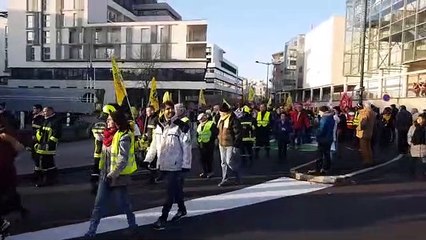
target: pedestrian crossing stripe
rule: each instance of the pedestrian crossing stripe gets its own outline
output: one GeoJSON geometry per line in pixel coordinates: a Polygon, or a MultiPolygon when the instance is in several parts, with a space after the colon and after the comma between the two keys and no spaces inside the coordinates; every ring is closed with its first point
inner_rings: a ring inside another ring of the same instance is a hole
{"type": "MultiPolygon", "coordinates": [[[[191,200],[185,202],[188,212],[187,217],[191,217],[248,206],[264,202],[292,196],[299,195],[321,190],[329,187],[332,185],[304,182],[285,177],[282,177],[271,181],[234,191],[216,195],[208,196],[191,200]]],[[[77,238],[84,236],[89,227],[89,222],[81,222],[83,223],[74,224],[11,236],[8,240],[53,240],[77,238]]],[[[125,214],[107,217],[102,219],[98,228],[98,233],[105,233],[124,229],[128,228],[125,214]]],[[[142,226],[151,224],[156,221],[161,214],[161,207],[157,207],[135,212],[136,220],[138,226],[142,226]]],[[[176,205],[169,214],[173,216],[177,210],[176,205]]]]}

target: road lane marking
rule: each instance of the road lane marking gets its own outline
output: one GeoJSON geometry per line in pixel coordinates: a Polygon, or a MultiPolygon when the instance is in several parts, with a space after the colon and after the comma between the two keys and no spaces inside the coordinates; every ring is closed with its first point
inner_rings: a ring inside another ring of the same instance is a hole
{"type": "MultiPolygon", "coordinates": [[[[234,191],[216,195],[208,196],[191,200],[185,202],[188,212],[187,217],[191,217],[248,206],[264,202],[287,197],[304,194],[324,189],[332,185],[303,182],[286,177],[282,177],[274,180],[234,191]]],[[[74,224],[11,236],[8,240],[51,240],[68,239],[82,237],[89,228],[89,222],[74,224]]],[[[98,228],[98,234],[110,232],[124,229],[128,227],[125,215],[116,215],[102,219],[98,228]]],[[[161,214],[161,207],[157,207],[135,212],[137,224],[141,226],[152,224],[161,214]]],[[[174,206],[169,216],[173,216],[176,213],[177,207],[174,206]]]]}

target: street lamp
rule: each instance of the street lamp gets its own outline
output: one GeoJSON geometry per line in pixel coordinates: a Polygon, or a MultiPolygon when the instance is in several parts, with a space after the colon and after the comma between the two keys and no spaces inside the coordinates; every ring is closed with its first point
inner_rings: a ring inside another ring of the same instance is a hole
{"type": "Polygon", "coordinates": [[[268,62],[269,63],[265,62],[257,61],[254,63],[265,65],[267,66],[267,70],[266,83],[266,94],[268,100],[270,98],[269,93],[269,66],[273,64],[274,63],[268,62]]]}

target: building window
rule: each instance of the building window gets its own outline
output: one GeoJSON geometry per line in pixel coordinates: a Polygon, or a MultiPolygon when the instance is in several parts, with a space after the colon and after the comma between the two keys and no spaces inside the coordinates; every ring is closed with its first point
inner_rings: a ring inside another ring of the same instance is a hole
{"type": "Polygon", "coordinates": [[[58,30],[56,35],[56,39],[57,43],[62,43],[62,35],[60,30],[58,30]]]}
{"type": "Polygon", "coordinates": [[[33,47],[29,46],[27,46],[26,51],[26,60],[29,61],[34,61],[35,59],[35,49],[33,47]]]}
{"type": "Polygon", "coordinates": [[[48,31],[43,31],[43,44],[50,44],[50,32],[48,31]]]}
{"type": "Polygon", "coordinates": [[[141,31],[141,43],[150,43],[151,29],[149,28],[142,28],[141,31]]]}
{"type": "Polygon", "coordinates": [[[48,47],[44,48],[43,49],[43,56],[44,60],[50,60],[50,48],[48,47]]]}
{"type": "Polygon", "coordinates": [[[70,29],[69,36],[69,43],[80,43],[80,32],[76,29],[70,29]]]}
{"type": "Polygon", "coordinates": [[[78,46],[79,47],[70,47],[70,51],[69,53],[70,59],[82,59],[82,48],[78,46]]]}
{"type": "Polygon", "coordinates": [[[40,1],[36,0],[27,0],[27,11],[31,12],[35,12],[38,11],[38,6],[39,6],[38,2],[40,1]]]}
{"type": "Polygon", "coordinates": [[[43,15],[43,27],[50,27],[50,15],[43,15]]]}
{"type": "Polygon", "coordinates": [[[33,44],[34,42],[34,37],[35,39],[34,32],[32,31],[28,31],[27,34],[27,44],[33,44]]]}
{"type": "Polygon", "coordinates": [[[78,15],[79,14],[75,13],[73,15],[73,26],[78,26],[78,15]]]}
{"type": "Polygon", "coordinates": [[[42,0],[42,11],[47,11],[48,0],[42,0]]]}
{"type": "Polygon", "coordinates": [[[27,29],[31,29],[34,28],[34,24],[35,16],[33,15],[27,15],[26,17],[26,21],[27,29]]]}
{"type": "Polygon", "coordinates": [[[56,20],[56,24],[57,28],[62,28],[64,25],[64,14],[59,14],[61,15],[56,15],[57,19],[56,20]]]}

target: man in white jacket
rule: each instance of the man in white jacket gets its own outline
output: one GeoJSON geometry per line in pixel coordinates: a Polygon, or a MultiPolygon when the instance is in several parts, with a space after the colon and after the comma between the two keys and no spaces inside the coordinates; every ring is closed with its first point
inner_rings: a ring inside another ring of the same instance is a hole
{"type": "Polygon", "coordinates": [[[160,170],[164,175],[167,185],[167,197],[163,206],[162,214],[158,220],[153,224],[154,229],[159,230],[165,229],[169,213],[172,206],[175,202],[178,204],[178,213],[170,220],[173,222],[177,221],[187,214],[186,208],[184,204],[184,195],[183,191],[184,173],[190,170],[192,159],[192,150],[189,121],[185,121],[184,116],[176,116],[176,109],[179,113],[183,104],[174,104],[169,101],[164,103],[164,114],[160,118],[154,132],[153,140],[146,155],[145,162],[152,162],[156,155],[160,170]]]}

